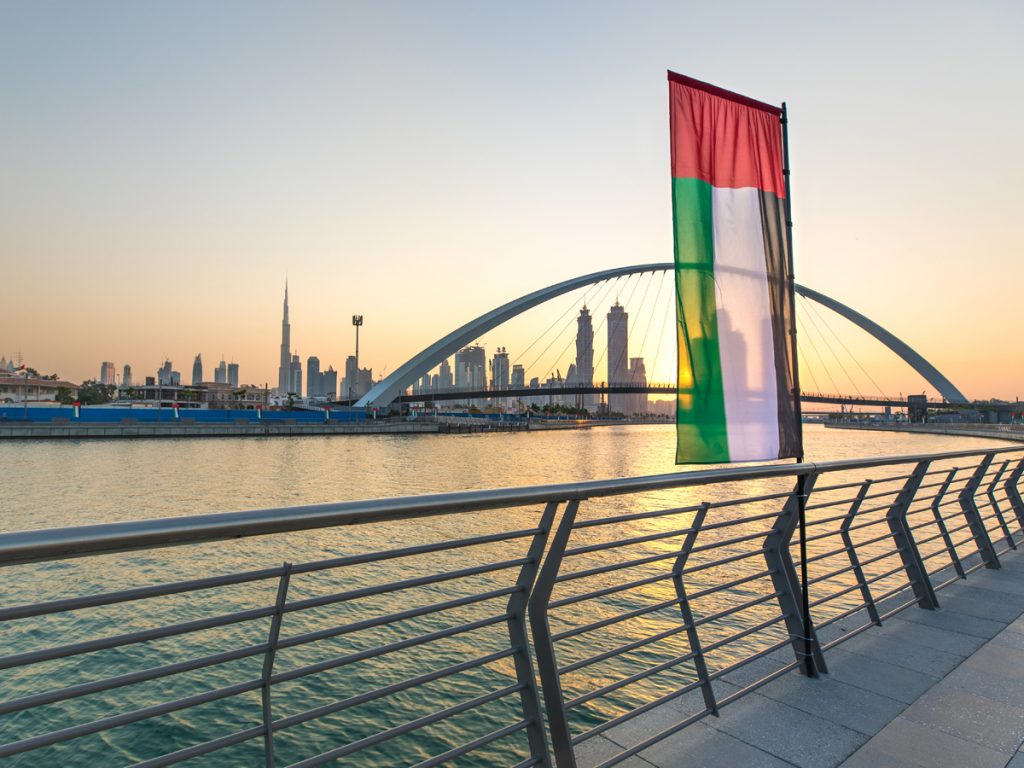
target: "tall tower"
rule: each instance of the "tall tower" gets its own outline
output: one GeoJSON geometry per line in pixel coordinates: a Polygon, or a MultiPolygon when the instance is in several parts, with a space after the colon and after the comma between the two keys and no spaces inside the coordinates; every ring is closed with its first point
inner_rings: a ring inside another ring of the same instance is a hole
{"type": "Polygon", "coordinates": [[[288,285],[286,280],[283,309],[282,334],[280,353],[278,395],[284,398],[291,389],[291,360],[290,330],[288,300],[288,285]]]}
{"type": "MultiPolygon", "coordinates": [[[[607,356],[608,375],[607,384],[612,385],[627,385],[630,381],[628,366],[628,315],[617,300],[607,315],[607,331],[608,335],[607,356]]],[[[628,395],[619,394],[609,394],[608,399],[609,411],[628,414],[629,404],[628,395]]]]}
{"type": "Polygon", "coordinates": [[[198,385],[202,383],[203,379],[203,367],[201,358],[201,354],[197,354],[194,361],[192,371],[192,385],[198,385]]]}
{"type": "MultiPolygon", "coordinates": [[[[578,327],[576,339],[575,384],[583,386],[592,386],[594,374],[593,357],[593,332],[592,319],[588,308],[584,305],[577,319],[578,327]]],[[[589,410],[593,409],[597,403],[597,395],[587,394],[582,397],[582,405],[589,410]]]]}

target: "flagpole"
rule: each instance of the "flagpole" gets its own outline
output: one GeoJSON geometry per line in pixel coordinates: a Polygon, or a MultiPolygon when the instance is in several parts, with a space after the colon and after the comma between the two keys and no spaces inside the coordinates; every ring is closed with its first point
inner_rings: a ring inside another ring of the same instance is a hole
{"type": "MultiPolygon", "coordinates": [[[[783,169],[786,197],[784,206],[788,263],[788,289],[791,318],[791,349],[792,359],[794,414],[796,419],[801,450],[796,458],[797,463],[803,463],[803,442],[801,394],[797,348],[795,293],[795,281],[792,232],[792,201],[790,175],[787,107],[784,101],[781,106],[781,121],[783,152],[783,169]]],[[[804,668],[807,677],[817,677],[817,670],[812,656],[806,537],[806,474],[799,474],[797,478],[797,499],[799,522],[802,603],[803,625],[804,668]]]]}

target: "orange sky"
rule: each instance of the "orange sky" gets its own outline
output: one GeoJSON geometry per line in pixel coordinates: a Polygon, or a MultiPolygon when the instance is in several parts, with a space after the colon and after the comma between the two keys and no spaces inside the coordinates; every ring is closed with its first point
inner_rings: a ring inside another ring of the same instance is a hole
{"type": "MultiPolygon", "coordinates": [[[[269,4],[218,4],[214,7],[115,4],[0,8],[0,97],[5,137],[0,153],[5,182],[0,189],[0,353],[74,380],[96,377],[102,360],[131,364],[137,377],[153,374],[165,354],[188,378],[194,354],[201,351],[209,373],[221,354],[239,361],[244,382],[275,383],[284,275],[291,281],[293,346],[338,368],[353,346],[350,315],[363,313],[362,360],[376,371],[391,369],[457,325],[515,296],[574,275],[625,264],[672,259],[665,70],[670,68],[776,103],[786,99],[790,108],[797,280],[852,305],[914,346],[971,397],[1024,395],[1024,360],[1019,339],[1021,267],[1019,127],[1024,123],[1024,55],[1016,37],[1024,12],[1012,3],[767,7],[761,4],[718,10],[681,3],[486,6],[467,3],[365,7],[309,3],[296,10],[269,4]]],[[[882,387],[906,393],[922,385],[911,371],[848,326],[844,337],[882,387]]],[[[487,347],[523,348],[533,338],[512,328],[487,335],[487,347]]],[[[649,369],[672,370],[665,356],[649,369]]]]}

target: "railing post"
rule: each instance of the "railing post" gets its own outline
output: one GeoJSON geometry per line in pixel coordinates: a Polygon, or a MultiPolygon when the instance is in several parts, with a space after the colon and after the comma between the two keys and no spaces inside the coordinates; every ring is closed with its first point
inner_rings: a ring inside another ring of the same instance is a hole
{"type": "Polygon", "coordinates": [[[275,604],[275,611],[272,617],[270,629],[268,635],[268,647],[264,657],[261,694],[262,700],[262,713],[264,730],[265,764],[267,768],[274,768],[275,764],[273,731],[272,726],[271,693],[271,679],[283,616],[283,609],[286,602],[292,568],[292,564],[286,562],[283,566],[283,570],[279,583],[275,604]]]}
{"type": "Polygon", "coordinates": [[[994,453],[989,453],[984,456],[970,479],[960,493],[959,498],[962,510],[970,528],[979,554],[986,568],[993,569],[1000,569],[1001,565],[978,509],[975,500],[975,495],[994,457],[994,453]]]}
{"type": "Polygon", "coordinates": [[[528,611],[538,669],[545,706],[554,759],[558,768],[577,768],[554,650],[548,618],[548,605],[576,517],[580,500],[573,499],[568,502],[539,573],[532,593],[528,601],[528,611]]]}
{"type": "MultiPolygon", "coordinates": [[[[806,658],[802,601],[802,591],[790,549],[791,540],[799,522],[799,500],[800,481],[774,522],[773,528],[764,541],[763,548],[766,564],[770,570],[773,586],[779,594],[778,601],[798,662],[806,658]]],[[[810,633],[811,658],[814,670],[821,674],[828,672],[812,622],[808,622],[810,633]]],[[[803,479],[803,488],[805,499],[810,495],[817,477],[817,472],[809,472],[803,479]]]]}
{"type": "Polygon", "coordinates": [[[1015,541],[1002,513],[995,496],[995,491],[999,481],[1007,468],[1009,464],[1009,460],[1004,460],[995,474],[987,489],[987,496],[1009,546],[1013,549],[1017,549],[1015,541]]]}
{"type": "Polygon", "coordinates": [[[887,512],[886,518],[906,574],[919,606],[924,609],[933,610],[939,607],[937,598],[915,540],[909,527],[906,515],[919,487],[923,481],[931,461],[924,460],[918,463],[887,512]]]}
{"type": "Polygon", "coordinates": [[[694,655],[694,666],[701,684],[701,689],[706,708],[714,715],[719,716],[718,708],[709,676],[703,651],[691,609],[686,594],[682,573],[708,511],[710,505],[705,501],[699,508],[691,524],[692,529],[685,538],[680,553],[673,566],[672,576],[690,648],[694,655]]]}
{"type": "Polygon", "coordinates": [[[1009,476],[1004,485],[1004,491],[1013,509],[1022,532],[1024,532],[1024,505],[1019,488],[1019,481],[1024,472],[1024,459],[1021,459],[1009,476]]]}
{"type": "Polygon", "coordinates": [[[941,502],[960,468],[953,468],[947,476],[933,500],[931,507],[937,526],[941,534],[949,556],[956,572],[961,579],[966,579],[966,575],[941,512],[941,502]]]}
{"type": "Polygon", "coordinates": [[[528,561],[521,567],[517,580],[518,591],[512,594],[507,604],[509,637],[511,646],[515,652],[513,656],[517,680],[526,687],[519,694],[524,715],[530,722],[526,729],[532,757],[538,757],[542,766],[550,766],[551,762],[544,731],[544,727],[536,681],[530,654],[526,622],[526,607],[536,577],[559,502],[552,501],[547,503],[541,516],[537,532],[534,536],[527,554],[528,561]]]}
{"type": "Polygon", "coordinates": [[[840,528],[840,533],[845,546],[869,616],[873,623],[879,627],[882,623],[865,577],[851,537],[849,533],[849,529],[871,486],[872,480],[868,479],[864,481],[847,515],[840,528]]]}

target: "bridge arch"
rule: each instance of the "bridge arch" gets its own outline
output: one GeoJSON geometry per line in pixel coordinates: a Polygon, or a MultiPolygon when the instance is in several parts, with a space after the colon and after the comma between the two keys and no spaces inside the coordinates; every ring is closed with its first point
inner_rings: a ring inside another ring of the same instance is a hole
{"type": "MultiPolygon", "coordinates": [[[[417,380],[460,349],[499,325],[529,309],[576,289],[606,280],[630,275],[674,270],[674,263],[655,263],[615,268],[592,273],[554,284],[508,302],[463,325],[432,344],[393,371],[356,402],[356,407],[384,406],[389,404],[417,380]]],[[[797,293],[830,309],[861,328],[894,352],[916,371],[950,403],[965,404],[969,401],[944,375],[912,348],[889,331],[853,309],[819,292],[797,284],[794,289],[797,293]]]]}

